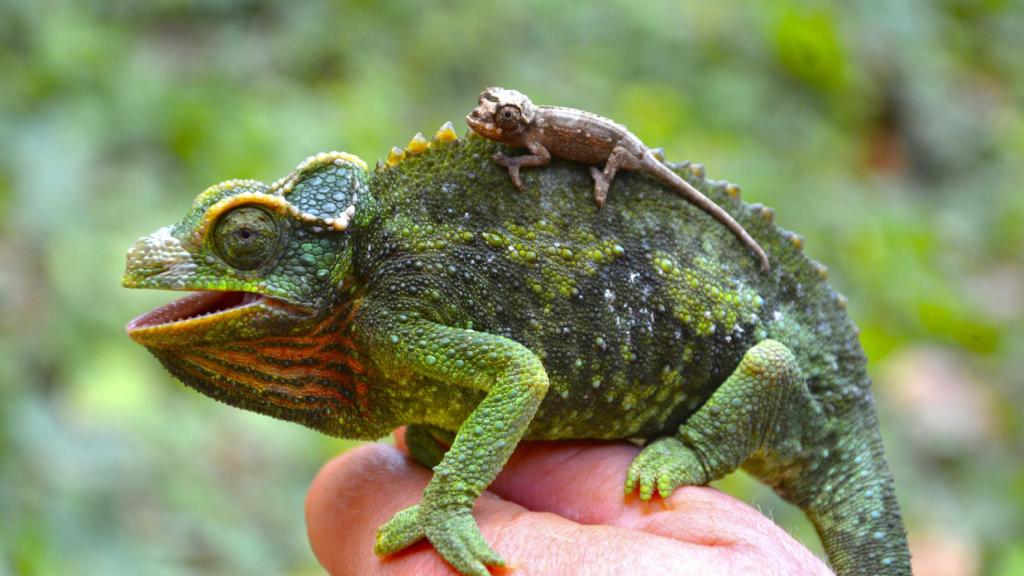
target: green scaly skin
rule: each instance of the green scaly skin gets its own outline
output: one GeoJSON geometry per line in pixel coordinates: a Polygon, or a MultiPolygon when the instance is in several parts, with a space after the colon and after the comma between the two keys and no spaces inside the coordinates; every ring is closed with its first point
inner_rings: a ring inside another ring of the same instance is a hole
{"type": "Polygon", "coordinates": [[[474,501],[499,472],[521,439],[640,438],[651,440],[626,473],[625,492],[666,496],[681,485],[707,483],[742,466],[809,514],[839,575],[910,574],[905,536],[881,444],[863,353],[842,297],[827,286],[825,268],[802,255],[800,238],[773,225],[770,209],[740,203],[735,185],[705,179],[699,166],[682,166],[676,171],[731,214],[768,252],[775,266],[765,274],[719,223],[644,175],[625,173],[616,178],[616,194],[602,211],[595,208],[588,193],[593,185],[586,166],[559,161],[524,174],[525,190],[518,193],[491,157],[503,147],[478,138],[458,139],[446,128],[429,145],[419,137],[372,173],[356,158],[339,153],[312,158],[274,186],[235,180],[204,191],[183,221],[140,240],[129,253],[125,286],[210,291],[144,315],[129,324],[129,335],[152,351],[183,383],[230,404],[349,438],[374,439],[405,423],[412,457],[435,470],[420,504],[399,513],[379,530],[376,552],[390,555],[425,537],[461,574],[483,576],[504,562],[483,539],[470,512],[474,501]],[[238,291],[262,296],[242,300],[238,291]]]}

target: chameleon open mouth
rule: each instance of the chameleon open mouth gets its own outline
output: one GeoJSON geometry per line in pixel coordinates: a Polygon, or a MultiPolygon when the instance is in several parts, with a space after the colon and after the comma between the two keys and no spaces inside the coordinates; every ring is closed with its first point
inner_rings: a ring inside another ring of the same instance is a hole
{"type": "Polygon", "coordinates": [[[186,329],[204,323],[220,321],[237,314],[247,308],[269,303],[273,300],[260,294],[237,291],[200,291],[178,299],[135,318],[127,324],[126,330],[130,336],[134,337],[142,332],[166,329],[186,329]]]}

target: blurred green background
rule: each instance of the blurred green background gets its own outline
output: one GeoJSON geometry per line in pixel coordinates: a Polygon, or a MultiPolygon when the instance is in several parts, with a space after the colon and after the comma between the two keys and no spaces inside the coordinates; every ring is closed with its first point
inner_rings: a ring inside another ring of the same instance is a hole
{"type": "MultiPolygon", "coordinates": [[[[135,238],[180,218],[196,193],[216,181],[239,177],[275,180],[311,153],[339,148],[373,161],[420,130],[428,134],[449,119],[460,129],[481,88],[496,84],[522,89],[537,101],[585,108],[617,119],[674,160],[703,161],[710,176],[743,184],[745,200],[773,206],[779,223],[806,236],[808,254],[830,266],[833,286],[847,295],[871,361],[888,450],[912,541],[917,574],[1024,574],[1024,193],[1024,8],[1019,0],[788,2],[595,2],[589,3],[424,1],[279,3],[267,0],[1,1],[0,13],[0,574],[316,574],[320,571],[306,544],[302,511],[305,489],[321,463],[351,444],[215,403],[174,382],[121,329],[129,318],[171,298],[169,294],[128,291],[119,286],[125,251],[135,238]]],[[[741,474],[718,484],[763,510],[817,551],[817,540],[801,515],[741,474]]]]}

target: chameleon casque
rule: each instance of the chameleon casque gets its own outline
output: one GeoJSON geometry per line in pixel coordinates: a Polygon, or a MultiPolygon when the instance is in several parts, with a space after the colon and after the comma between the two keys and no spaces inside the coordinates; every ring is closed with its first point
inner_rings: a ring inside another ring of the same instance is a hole
{"type": "Polygon", "coordinates": [[[435,471],[420,503],[397,514],[378,531],[376,552],[389,555],[425,537],[450,564],[465,575],[483,576],[503,561],[483,539],[470,512],[474,502],[501,469],[521,439],[642,439],[647,445],[624,474],[626,494],[637,491],[644,500],[684,485],[708,483],[742,466],[809,515],[838,574],[909,574],[909,556],[856,329],[845,313],[846,301],[826,284],[826,268],[803,255],[801,237],[774,226],[771,209],[741,203],[737,186],[706,178],[700,165],[677,165],[673,169],[729,212],[770,253],[774,266],[765,273],[726,227],[641,173],[620,174],[611,203],[598,211],[587,193],[593,185],[588,167],[558,159],[537,170],[522,193],[515,193],[506,171],[490,158],[505,147],[479,137],[457,138],[449,123],[429,141],[419,135],[372,172],[359,158],[343,153],[316,154],[274,185],[248,180],[230,180],[201,192],[182,221],[141,239],[128,251],[125,287],[180,290],[194,293],[130,321],[126,330],[183,383],[223,402],[348,438],[374,440],[405,423],[412,458],[435,471]]]}

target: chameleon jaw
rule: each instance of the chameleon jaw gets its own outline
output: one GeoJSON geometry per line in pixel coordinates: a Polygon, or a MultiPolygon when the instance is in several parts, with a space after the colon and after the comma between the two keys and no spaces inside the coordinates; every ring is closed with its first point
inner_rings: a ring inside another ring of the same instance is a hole
{"type": "Polygon", "coordinates": [[[478,107],[471,112],[465,119],[467,123],[473,131],[489,139],[503,141],[504,134],[501,129],[490,120],[493,116],[493,112],[483,111],[478,107]]]}
{"type": "Polygon", "coordinates": [[[284,302],[261,294],[238,291],[197,291],[136,317],[126,325],[126,331],[133,340],[145,346],[160,347],[173,347],[185,344],[223,326],[238,325],[258,316],[269,316],[278,311],[293,307],[284,302]]]}

